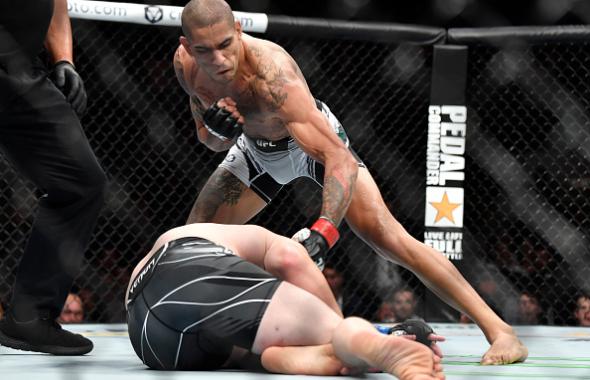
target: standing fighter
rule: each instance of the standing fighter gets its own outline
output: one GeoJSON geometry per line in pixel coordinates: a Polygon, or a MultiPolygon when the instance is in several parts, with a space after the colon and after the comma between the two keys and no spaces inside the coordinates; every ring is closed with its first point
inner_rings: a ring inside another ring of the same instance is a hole
{"type": "Polygon", "coordinates": [[[78,273],[94,225],[103,202],[106,177],[97,161],[80,124],[78,117],[86,107],[86,94],[80,77],[73,66],[72,37],[66,0],[34,0],[0,1],[0,144],[7,158],[44,193],[39,202],[37,214],[28,243],[18,268],[11,302],[4,318],[0,322],[0,344],[17,349],[43,352],[62,355],[81,355],[93,350],[92,341],[64,330],[55,320],[59,315],[74,278],[78,273]],[[53,65],[50,80],[44,66],[36,57],[43,45],[44,40],[53,65]]]}
{"type": "MultiPolygon", "coordinates": [[[[262,367],[269,371],[288,374],[337,375],[371,366],[395,375],[401,380],[444,379],[437,342],[445,339],[435,334],[426,324],[414,325],[415,338],[431,348],[401,337],[381,334],[367,321],[355,317],[344,319],[319,298],[281,278],[281,261],[286,257],[298,257],[306,264],[304,272],[310,282],[335,303],[326,280],[300,244],[255,225],[223,225],[206,223],[187,225],[170,230],[158,238],[153,248],[133,271],[126,296],[129,336],[136,353],[150,368],[168,370],[210,370],[229,367],[252,368],[262,367]]],[[[409,326],[400,326],[407,334],[409,326]]]]}
{"type": "MultiPolygon", "coordinates": [[[[179,82],[190,97],[190,105],[196,124],[199,140],[215,152],[230,149],[226,157],[209,179],[196,200],[188,222],[212,222],[243,225],[265,207],[283,185],[298,177],[308,177],[323,185],[323,200],[320,217],[309,230],[305,229],[296,235],[319,265],[327,250],[333,246],[339,237],[337,227],[344,217],[357,235],[383,256],[413,271],[427,286],[448,303],[468,315],[481,327],[492,347],[482,357],[482,364],[500,364],[524,361],[528,353],[511,328],[491,310],[452,264],[439,253],[410,236],[388,210],[369,172],[348,145],[348,139],[341,125],[326,105],[313,97],[295,61],[277,44],[243,34],[239,21],[235,21],[229,5],[224,0],[192,0],[185,6],[182,16],[183,35],[174,58],[174,65],[179,82]]],[[[289,270],[295,278],[299,270],[296,262],[291,262],[289,270]]]]}

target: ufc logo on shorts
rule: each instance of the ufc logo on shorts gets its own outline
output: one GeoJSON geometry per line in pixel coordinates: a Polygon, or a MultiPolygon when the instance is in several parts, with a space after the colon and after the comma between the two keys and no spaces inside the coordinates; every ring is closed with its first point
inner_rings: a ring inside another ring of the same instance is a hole
{"type": "Polygon", "coordinates": [[[265,140],[257,139],[256,141],[256,145],[262,148],[274,147],[278,147],[277,146],[274,142],[265,140]]]}

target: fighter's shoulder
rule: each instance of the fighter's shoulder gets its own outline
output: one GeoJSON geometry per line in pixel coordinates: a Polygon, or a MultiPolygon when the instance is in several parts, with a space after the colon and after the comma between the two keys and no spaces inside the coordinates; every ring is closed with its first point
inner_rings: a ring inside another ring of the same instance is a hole
{"type": "Polygon", "coordinates": [[[247,53],[254,67],[256,67],[258,75],[263,77],[270,73],[280,70],[286,75],[294,74],[296,77],[298,69],[293,59],[286,50],[274,42],[249,36],[247,40],[247,53]]]}
{"type": "Polygon", "coordinates": [[[179,83],[188,95],[192,94],[191,86],[188,84],[192,82],[192,79],[198,70],[197,66],[193,59],[191,59],[190,55],[185,49],[183,45],[179,45],[175,52],[173,61],[174,65],[174,69],[179,83]]]}

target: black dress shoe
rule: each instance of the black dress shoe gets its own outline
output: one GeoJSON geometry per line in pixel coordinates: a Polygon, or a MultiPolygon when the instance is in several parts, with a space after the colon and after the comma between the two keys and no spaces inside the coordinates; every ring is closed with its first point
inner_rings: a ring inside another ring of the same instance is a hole
{"type": "Polygon", "coordinates": [[[5,317],[0,322],[0,345],[20,350],[40,352],[58,355],[83,355],[89,352],[93,349],[93,343],[88,339],[78,334],[75,334],[65,330],[54,320],[48,319],[36,319],[24,322],[16,321],[10,313],[6,313],[5,317]]]}

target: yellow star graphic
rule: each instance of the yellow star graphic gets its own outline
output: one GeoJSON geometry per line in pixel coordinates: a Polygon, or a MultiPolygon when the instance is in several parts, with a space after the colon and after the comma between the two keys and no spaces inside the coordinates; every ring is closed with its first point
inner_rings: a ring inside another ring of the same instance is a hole
{"type": "Polygon", "coordinates": [[[433,207],[437,209],[437,214],[435,218],[435,223],[446,217],[448,219],[454,224],[455,222],[452,213],[455,209],[461,205],[460,203],[450,203],[446,191],[445,191],[441,202],[429,202],[433,207]]]}

